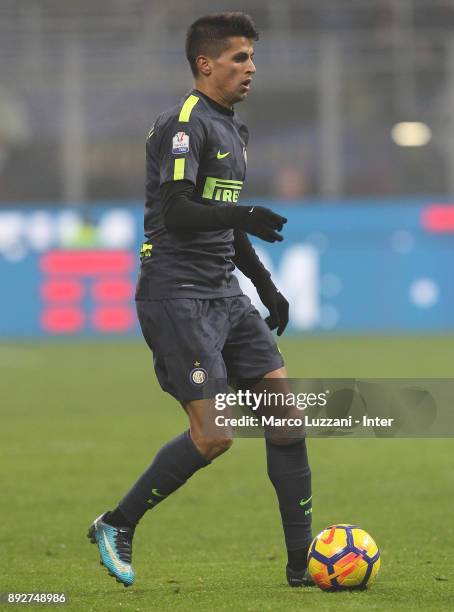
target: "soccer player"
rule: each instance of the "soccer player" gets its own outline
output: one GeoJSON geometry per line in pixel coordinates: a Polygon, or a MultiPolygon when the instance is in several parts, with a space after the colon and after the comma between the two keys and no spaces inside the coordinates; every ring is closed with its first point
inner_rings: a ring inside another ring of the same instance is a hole
{"type": "MultiPolygon", "coordinates": [[[[207,466],[232,445],[231,434],[208,435],[205,425],[216,414],[213,399],[206,396],[206,382],[233,380],[239,388],[267,379],[273,379],[273,390],[284,388],[287,375],[283,360],[270,330],[282,334],[288,322],[288,302],[276,288],[249,241],[248,233],[268,242],[281,241],[285,218],[264,207],[237,204],[246,172],[247,128],[234,111],[234,105],[247,98],[255,72],[253,42],[259,38],[254,23],[247,14],[232,12],[207,15],[194,22],[187,32],[186,53],[195,81],[194,88],[182,101],[159,116],[149,133],[146,146],[147,168],[145,231],[147,239],[141,250],[141,270],[136,293],[137,311],[144,337],[153,353],[155,371],[161,387],[181,403],[189,418],[189,429],[164,445],[146,470],[114,509],[99,516],[89,529],[89,539],[98,545],[102,563],[117,580],[127,586],[134,582],[135,576],[132,566],[132,542],[135,528],[145,513],[170,496],[198,470],[207,466]],[[242,291],[233,272],[235,266],[251,279],[270,315],[265,322],[242,291]]],[[[290,586],[311,584],[306,567],[307,550],[311,541],[311,479],[304,436],[297,439],[267,436],[266,443],[268,473],[277,494],[288,554],[287,579],[290,586]]]]}

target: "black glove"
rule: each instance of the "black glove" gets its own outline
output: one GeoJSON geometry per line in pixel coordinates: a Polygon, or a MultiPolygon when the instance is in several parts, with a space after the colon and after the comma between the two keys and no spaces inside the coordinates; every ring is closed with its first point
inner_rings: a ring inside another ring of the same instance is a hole
{"type": "Polygon", "coordinates": [[[281,294],[269,278],[262,281],[256,285],[257,292],[263,304],[268,308],[270,315],[264,320],[272,331],[277,327],[277,335],[281,336],[287,326],[289,319],[289,304],[285,297],[281,294]]]}
{"type": "Polygon", "coordinates": [[[236,206],[232,209],[233,223],[233,227],[254,235],[268,242],[282,241],[284,237],[277,232],[282,230],[283,226],[287,221],[287,219],[264,207],[258,206],[236,206]]]}

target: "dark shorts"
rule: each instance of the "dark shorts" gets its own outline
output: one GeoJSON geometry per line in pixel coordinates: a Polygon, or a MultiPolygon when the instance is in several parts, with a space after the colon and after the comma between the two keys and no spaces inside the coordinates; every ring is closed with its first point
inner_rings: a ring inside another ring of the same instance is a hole
{"type": "Polygon", "coordinates": [[[182,402],[206,398],[213,395],[207,391],[215,388],[217,392],[226,392],[227,381],[260,378],[265,374],[283,366],[284,362],[271,332],[246,294],[233,297],[210,299],[179,298],[136,302],[138,317],[145,340],[153,352],[155,372],[162,389],[182,402]],[[209,387],[215,380],[217,385],[209,387]]]}

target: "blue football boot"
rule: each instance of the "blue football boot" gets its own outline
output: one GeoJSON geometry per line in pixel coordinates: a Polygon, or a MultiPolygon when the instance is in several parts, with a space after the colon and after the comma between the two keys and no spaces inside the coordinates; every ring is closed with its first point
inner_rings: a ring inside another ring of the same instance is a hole
{"type": "Polygon", "coordinates": [[[127,527],[115,527],[108,524],[103,521],[107,513],[107,511],[96,519],[89,529],[88,533],[88,537],[93,544],[97,544],[100,554],[100,563],[105,566],[111,576],[115,577],[117,581],[127,587],[133,584],[135,577],[134,571],[131,565],[132,559],[132,540],[134,533],[134,529],[127,527]]]}

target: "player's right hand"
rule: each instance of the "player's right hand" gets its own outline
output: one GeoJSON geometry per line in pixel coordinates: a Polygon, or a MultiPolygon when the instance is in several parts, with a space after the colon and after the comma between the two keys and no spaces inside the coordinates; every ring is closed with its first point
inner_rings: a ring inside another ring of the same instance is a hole
{"type": "Polygon", "coordinates": [[[256,236],[267,242],[283,241],[283,236],[277,232],[281,232],[283,226],[288,220],[284,217],[275,213],[269,209],[261,206],[235,206],[235,227],[248,233],[256,236]]]}

